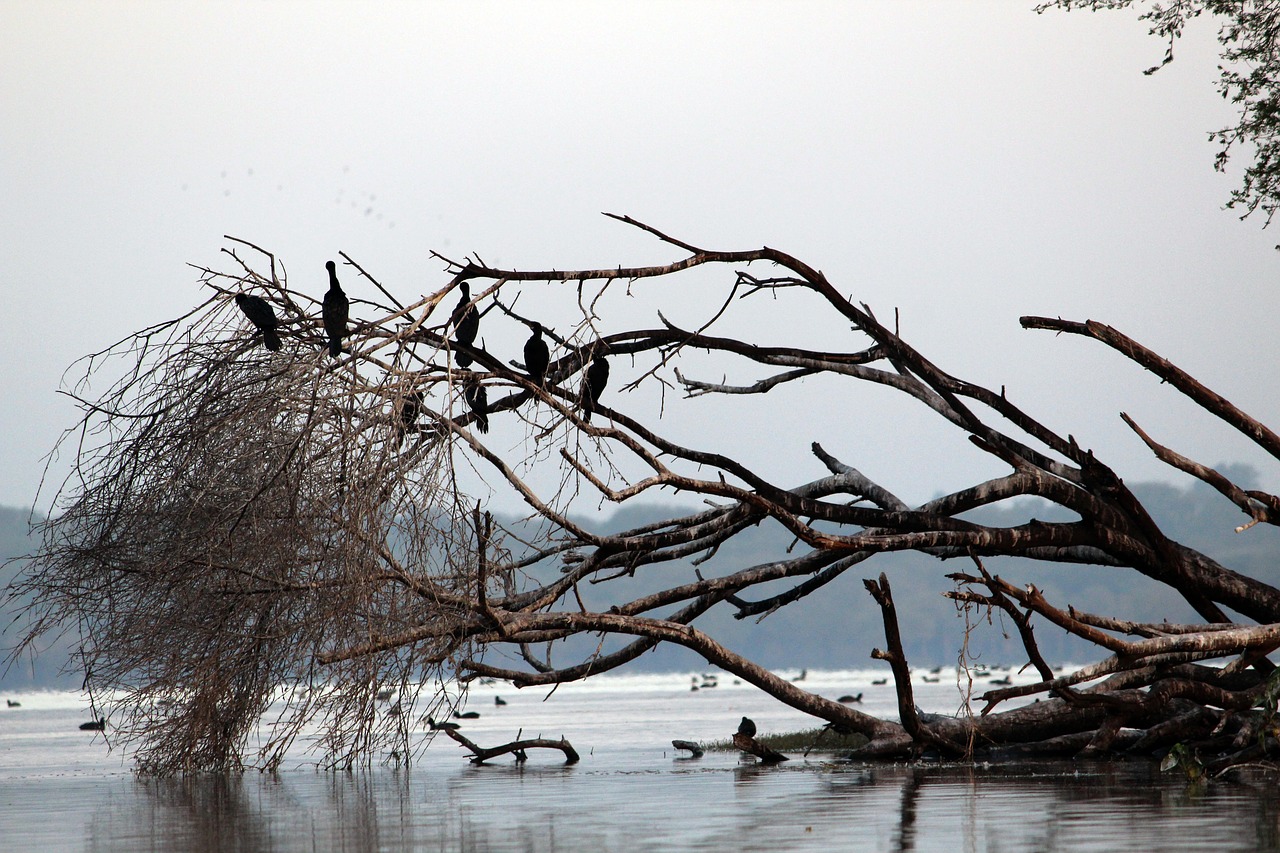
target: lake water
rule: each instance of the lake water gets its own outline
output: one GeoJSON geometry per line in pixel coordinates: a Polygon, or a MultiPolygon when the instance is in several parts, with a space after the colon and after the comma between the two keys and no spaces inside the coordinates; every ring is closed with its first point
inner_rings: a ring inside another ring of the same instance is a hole
{"type": "MultiPolygon", "coordinates": [[[[522,767],[506,757],[475,767],[453,741],[439,737],[411,769],[344,774],[320,773],[302,748],[282,773],[157,780],[133,776],[126,756],[108,750],[101,735],[77,730],[90,711],[78,693],[8,694],[21,708],[0,707],[0,850],[187,851],[393,851],[902,850],[973,851],[1280,850],[1280,801],[1268,779],[1191,789],[1176,773],[1163,774],[1146,762],[1067,763],[1030,766],[940,766],[936,763],[848,764],[815,755],[767,768],[727,751],[689,759],[669,746],[672,738],[707,741],[731,736],[741,715],[753,717],[762,733],[809,728],[813,720],[722,674],[717,688],[690,691],[693,675],[608,676],[548,693],[498,685],[473,687],[468,706],[483,716],[463,722],[468,737],[486,747],[524,736],[568,737],[583,759],[568,767],[559,752],[534,751],[522,767]]],[[[896,703],[891,687],[870,684],[881,672],[810,673],[806,687],[829,697],[862,692],[864,710],[892,718],[896,703]]],[[[917,684],[919,705],[930,712],[955,713],[960,702],[953,672],[938,684],[917,684]]]]}

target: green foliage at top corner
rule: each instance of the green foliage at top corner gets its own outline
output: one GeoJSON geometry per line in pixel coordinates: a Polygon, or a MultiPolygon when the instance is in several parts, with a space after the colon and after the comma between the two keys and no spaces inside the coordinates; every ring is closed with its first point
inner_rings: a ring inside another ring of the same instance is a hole
{"type": "Polygon", "coordinates": [[[1216,85],[1221,97],[1239,109],[1235,124],[1207,132],[1210,140],[1219,146],[1214,159],[1214,170],[1226,171],[1233,155],[1242,148],[1253,156],[1245,167],[1240,186],[1231,192],[1226,207],[1239,211],[1242,219],[1260,210],[1265,228],[1280,207],[1280,5],[1270,0],[1121,0],[1051,0],[1034,6],[1038,14],[1052,9],[1097,11],[1133,8],[1141,10],[1137,18],[1148,25],[1150,34],[1167,43],[1162,60],[1143,71],[1149,76],[1175,60],[1175,46],[1191,21],[1203,16],[1217,22],[1220,51],[1219,75],[1216,85]]]}

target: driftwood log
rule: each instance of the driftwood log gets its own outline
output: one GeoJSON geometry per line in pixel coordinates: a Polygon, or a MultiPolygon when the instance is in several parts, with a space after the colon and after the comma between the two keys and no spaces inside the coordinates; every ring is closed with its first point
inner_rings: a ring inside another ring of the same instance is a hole
{"type": "Polygon", "coordinates": [[[527,760],[526,751],[532,749],[549,749],[558,750],[564,754],[566,764],[575,764],[580,760],[580,756],[568,741],[564,738],[556,740],[542,738],[518,740],[497,746],[486,748],[479,746],[463,735],[455,728],[440,728],[446,735],[468,749],[472,754],[470,761],[475,764],[481,764],[496,757],[506,754],[513,754],[519,764],[527,760]]]}
{"type": "Polygon", "coordinates": [[[671,743],[674,748],[678,750],[684,750],[690,752],[693,758],[701,757],[704,753],[703,748],[696,742],[687,740],[673,739],[671,743]]]}
{"type": "Polygon", "coordinates": [[[758,758],[764,763],[771,764],[789,760],[789,757],[759,742],[756,738],[737,731],[732,738],[733,745],[740,750],[758,758]]]}

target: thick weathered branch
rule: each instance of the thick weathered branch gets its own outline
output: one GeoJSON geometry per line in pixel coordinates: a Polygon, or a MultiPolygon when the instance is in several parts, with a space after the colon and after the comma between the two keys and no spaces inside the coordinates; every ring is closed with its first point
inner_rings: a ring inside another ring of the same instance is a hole
{"type": "Polygon", "coordinates": [[[1252,440],[1274,457],[1280,458],[1280,436],[1172,363],[1110,326],[1094,321],[1077,322],[1045,317],[1025,316],[1019,319],[1023,327],[1031,329],[1045,329],[1091,337],[1106,344],[1176,388],[1208,412],[1218,417],[1252,440]]]}

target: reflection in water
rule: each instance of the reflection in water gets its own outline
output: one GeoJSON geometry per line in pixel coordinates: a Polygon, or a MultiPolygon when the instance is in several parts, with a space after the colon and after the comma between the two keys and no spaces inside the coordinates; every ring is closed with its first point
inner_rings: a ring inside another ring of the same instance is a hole
{"type": "Polygon", "coordinates": [[[145,781],[127,777],[0,779],[0,838],[21,841],[19,849],[166,850],[462,850],[489,851],[620,850],[1031,850],[1275,850],[1280,807],[1265,777],[1190,792],[1179,778],[1142,763],[1064,764],[1017,767],[945,767],[923,764],[883,766],[791,762],[775,767],[739,764],[735,755],[711,754],[698,763],[618,753],[566,767],[559,765],[440,766],[359,774],[295,772],[145,781]]]}
{"type": "Polygon", "coordinates": [[[914,850],[916,809],[920,788],[919,776],[912,770],[902,784],[898,826],[894,844],[894,850],[902,852],[914,850]]]}

